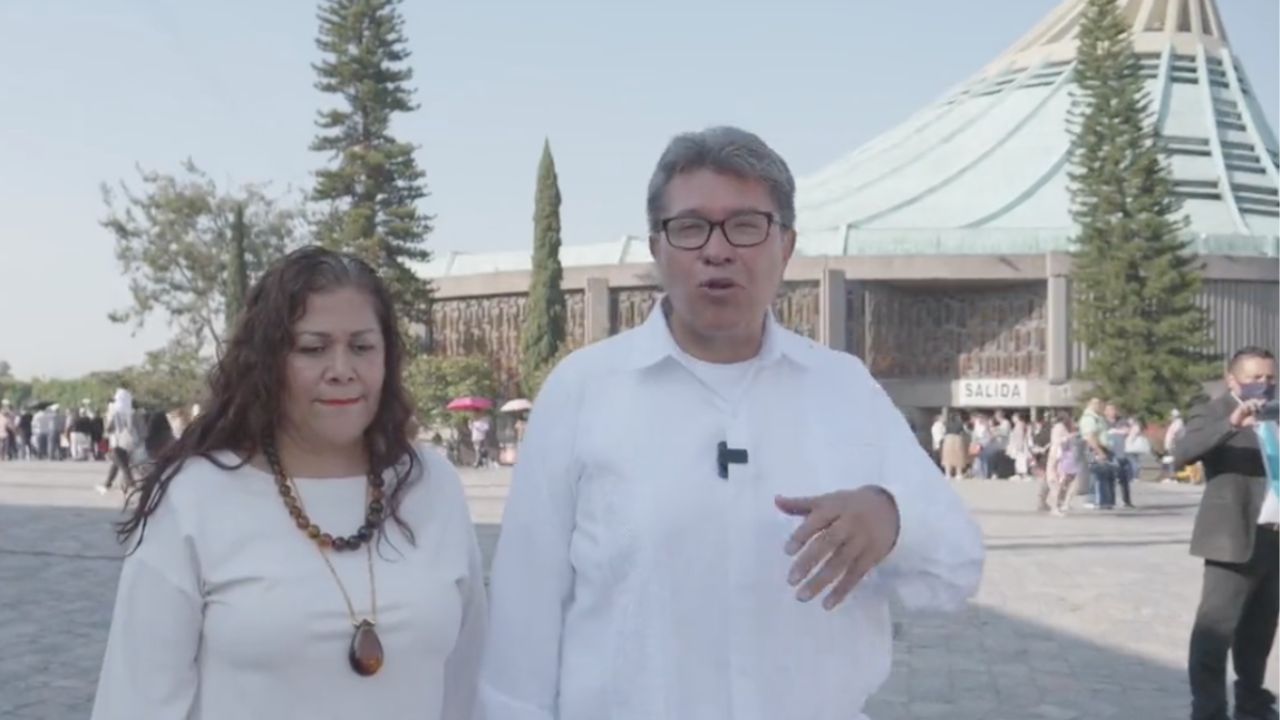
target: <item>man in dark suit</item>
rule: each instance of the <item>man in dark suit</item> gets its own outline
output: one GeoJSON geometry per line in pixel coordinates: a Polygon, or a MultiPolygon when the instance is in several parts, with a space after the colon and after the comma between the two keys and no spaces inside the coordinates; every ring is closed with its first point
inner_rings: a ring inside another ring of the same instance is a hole
{"type": "Polygon", "coordinates": [[[1255,428],[1260,410],[1276,396],[1276,359],[1269,350],[1249,346],[1234,353],[1225,378],[1230,392],[1195,408],[1186,422],[1186,430],[1175,451],[1178,466],[1203,462],[1206,486],[1194,526],[1190,553],[1205,560],[1202,596],[1190,642],[1189,667],[1193,720],[1229,720],[1226,690],[1226,660],[1230,652],[1235,669],[1235,720],[1277,720],[1276,697],[1262,687],[1280,610],[1280,537],[1270,506],[1263,512],[1269,489],[1255,428]]]}

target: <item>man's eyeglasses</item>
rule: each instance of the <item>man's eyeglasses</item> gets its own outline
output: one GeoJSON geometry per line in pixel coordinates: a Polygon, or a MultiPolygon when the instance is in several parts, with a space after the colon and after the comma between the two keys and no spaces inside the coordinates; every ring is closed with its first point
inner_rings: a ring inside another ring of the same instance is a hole
{"type": "Polygon", "coordinates": [[[686,216],[668,218],[661,221],[661,229],[669,244],[676,248],[686,250],[698,250],[708,243],[712,234],[717,228],[721,229],[728,242],[735,247],[751,247],[762,243],[768,238],[775,221],[773,214],[761,211],[748,211],[735,214],[719,222],[714,222],[700,217],[686,216]]]}

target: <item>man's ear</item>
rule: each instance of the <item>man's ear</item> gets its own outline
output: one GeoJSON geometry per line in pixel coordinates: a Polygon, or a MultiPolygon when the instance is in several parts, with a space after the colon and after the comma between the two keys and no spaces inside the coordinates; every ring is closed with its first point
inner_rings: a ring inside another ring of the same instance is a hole
{"type": "Polygon", "coordinates": [[[790,260],[794,252],[797,238],[797,233],[793,228],[789,228],[783,231],[782,237],[784,256],[784,264],[790,260]]]}

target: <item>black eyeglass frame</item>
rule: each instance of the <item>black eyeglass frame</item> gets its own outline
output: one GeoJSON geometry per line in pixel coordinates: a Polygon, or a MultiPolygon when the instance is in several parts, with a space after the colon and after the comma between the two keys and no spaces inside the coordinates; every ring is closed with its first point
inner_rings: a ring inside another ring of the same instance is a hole
{"type": "Polygon", "coordinates": [[[663,236],[667,243],[675,249],[693,251],[702,249],[708,244],[713,233],[719,228],[722,234],[730,245],[741,248],[754,247],[762,244],[768,240],[775,226],[784,227],[778,218],[771,212],[755,210],[749,210],[736,213],[720,221],[715,222],[696,216],[675,216],[662,219],[659,224],[663,236]],[[725,227],[727,223],[745,216],[763,216],[767,222],[765,230],[760,240],[750,243],[739,243],[734,241],[725,227]],[[668,229],[668,224],[678,220],[699,220],[708,224],[707,232],[702,242],[694,246],[677,245],[671,239],[668,229]]]}

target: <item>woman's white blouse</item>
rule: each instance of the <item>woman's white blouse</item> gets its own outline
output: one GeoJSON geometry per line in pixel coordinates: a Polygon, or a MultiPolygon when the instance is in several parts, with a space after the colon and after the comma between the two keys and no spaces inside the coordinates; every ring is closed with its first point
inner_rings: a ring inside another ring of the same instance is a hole
{"type": "MultiPolygon", "coordinates": [[[[292,522],[270,475],[249,466],[227,471],[204,459],[190,460],[175,478],[146,528],[143,543],[124,563],[92,718],[96,720],[239,720],[297,718],[411,718],[427,720],[467,720],[471,714],[487,615],[482,562],[459,476],[451,464],[431,450],[418,451],[426,474],[404,494],[400,514],[417,537],[412,542],[389,520],[386,538],[373,546],[378,632],[385,652],[385,665],[372,677],[357,676],[346,659],[353,628],[344,598],[316,546],[292,522]]],[[[297,479],[302,501],[313,522],[334,535],[353,534],[365,513],[365,478],[297,479]]],[[[367,553],[363,549],[329,555],[361,620],[372,615],[367,553]]]]}

